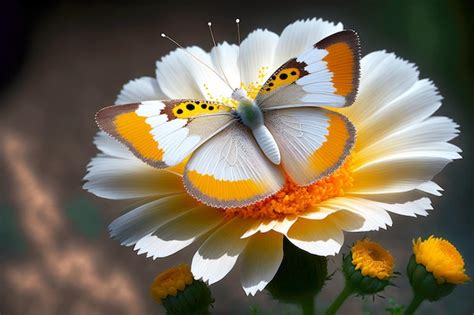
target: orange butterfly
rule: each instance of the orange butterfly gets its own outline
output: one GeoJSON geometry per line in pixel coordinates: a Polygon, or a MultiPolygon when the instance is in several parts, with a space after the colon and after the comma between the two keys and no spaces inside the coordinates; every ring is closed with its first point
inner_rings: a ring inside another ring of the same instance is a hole
{"type": "Polygon", "coordinates": [[[126,145],[139,158],[155,168],[165,168],[177,165],[189,157],[184,169],[183,182],[190,194],[205,204],[218,208],[242,207],[263,199],[279,191],[285,183],[284,171],[296,183],[302,186],[308,185],[330,174],[344,162],[354,144],[355,128],[343,115],[325,108],[349,106],[354,102],[359,84],[360,43],[355,31],[347,30],[329,36],[317,43],[310,49],[285,63],[269,77],[254,100],[249,99],[243,89],[235,89],[230,97],[238,102],[238,106],[202,100],[160,100],[106,107],[95,115],[100,128],[126,145]]]}

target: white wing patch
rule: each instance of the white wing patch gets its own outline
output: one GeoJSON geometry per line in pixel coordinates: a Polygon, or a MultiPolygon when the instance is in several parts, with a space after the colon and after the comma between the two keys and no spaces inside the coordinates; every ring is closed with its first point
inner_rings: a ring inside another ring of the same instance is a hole
{"type": "Polygon", "coordinates": [[[184,178],[185,188],[195,197],[205,203],[214,207],[226,208],[233,207],[242,207],[260,200],[278,191],[284,185],[284,177],[280,170],[265,157],[259,148],[250,131],[240,123],[236,122],[212,138],[198,149],[192,156],[185,169],[184,178]]]}

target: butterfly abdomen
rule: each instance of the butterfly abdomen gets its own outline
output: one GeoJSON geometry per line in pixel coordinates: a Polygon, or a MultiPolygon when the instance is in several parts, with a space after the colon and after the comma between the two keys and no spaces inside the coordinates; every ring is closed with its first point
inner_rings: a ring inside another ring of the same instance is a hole
{"type": "Polygon", "coordinates": [[[266,157],[273,163],[279,165],[281,159],[279,149],[273,136],[264,124],[263,114],[259,107],[252,101],[245,98],[240,99],[237,111],[242,124],[251,129],[255,139],[266,157]]]}
{"type": "Polygon", "coordinates": [[[264,124],[256,128],[252,129],[253,134],[259,146],[268,159],[274,164],[279,165],[281,161],[280,151],[276,142],[273,136],[267,128],[264,124]]]}

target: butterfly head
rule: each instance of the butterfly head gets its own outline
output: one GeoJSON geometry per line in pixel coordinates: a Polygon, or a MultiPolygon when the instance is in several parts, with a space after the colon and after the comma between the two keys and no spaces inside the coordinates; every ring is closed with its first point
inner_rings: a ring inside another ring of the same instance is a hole
{"type": "Polygon", "coordinates": [[[236,88],[232,93],[231,95],[232,99],[239,102],[244,100],[247,99],[247,93],[244,89],[240,88],[236,88]]]}

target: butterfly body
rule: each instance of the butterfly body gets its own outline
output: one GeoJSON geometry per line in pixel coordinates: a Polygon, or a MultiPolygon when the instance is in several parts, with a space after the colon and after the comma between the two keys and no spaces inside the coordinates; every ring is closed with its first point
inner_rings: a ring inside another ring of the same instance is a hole
{"type": "Polygon", "coordinates": [[[297,185],[306,186],[329,175],[343,164],[355,143],[355,128],[347,118],[329,108],[350,106],[354,101],[359,83],[359,43],[357,34],[353,31],[342,31],[325,38],[277,69],[262,86],[255,99],[250,99],[244,89],[234,89],[231,96],[239,105],[235,106],[213,101],[184,99],[150,101],[133,104],[110,106],[99,111],[95,117],[100,128],[129,147],[136,156],[153,167],[166,168],[186,161],[183,174],[184,186],[193,197],[210,206],[222,208],[241,207],[254,203],[278,192],[285,184],[285,174],[297,185]]]}
{"type": "MultiPolygon", "coordinates": [[[[239,103],[235,111],[241,123],[252,131],[252,133],[260,148],[267,158],[274,164],[279,165],[281,160],[281,158],[277,143],[268,129],[264,124],[264,117],[262,111],[255,102],[245,97],[240,97],[237,99],[239,103]]],[[[243,95],[244,91],[238,91],[233,93],[233,95],[243,95]]]]}

